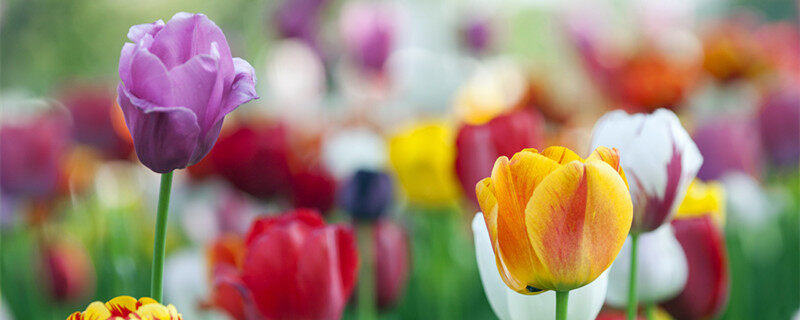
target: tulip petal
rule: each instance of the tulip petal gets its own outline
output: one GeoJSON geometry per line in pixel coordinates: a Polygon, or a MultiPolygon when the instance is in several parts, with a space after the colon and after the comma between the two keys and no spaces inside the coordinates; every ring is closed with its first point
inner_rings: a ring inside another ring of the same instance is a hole
{"type": "Polygon", "coordinates": [[[203,14],[192,14],[180,12],[174,15],[162,30],[155,35],[154,41],[148,50],[159,58],[169,70],[187,62],[196,55],[211,54],[213,44],[216,44],[219,53],[220,73],[226,75],[233,74],[233,65],[231,61],[232,57],[225,36],[220,28],[203,14]]]}
{"type": "Polygon", "coordinates": [[[123,82],[118,87],[118,102],[123,110],[128,128],[134,140],[134,146],[138,157],[145,166],[158,173],[164,173],[186,167],[195,151],[197,138],[200,132],[195,114],[189,109],[182,107],[161,107],[137,98],[126,91],[123,82]]]}
{"type": "Polygon", "coordinates": [[[169,71],[169,75],[173,92],[173,98],[168,105],[182,106],[192,110],[198,118],[198,122],[202,130],[206,131],[217,122],[223,91],[223,85],[217,69],[219,60],[212,55],[198,55],[193,57],[185,63],[176,67],[169,71]]]}
{"type": "Polygon", "coordinates": [[[97,301],[96,302],[92,302],[82,314],[81,319],[94,320],[107,319],[113,315],[109,310],[106,305],[101,302],[97,301]]]}
{"type": "Polygon", "coordinates": [[[227,101],[224,102],[223,107],[220,114],[224,115],[231,112],[240,105],[259,98],[258,94],[256,93],[255,86],[257,80],[254,68],[246,61],[240,58],[233,58],[233,62],[235,74],[231,87],[231,91],[227,97],[227,101]]]}
{"type": "Polygon", "coordinates": [[[541,270],[541,264],[527,241],[528,237],[524,222],[524,209],[539,182],[559,166],[556,162],[541,155],[530,151],[524,151],[514,155],[513,159],[502,157],[497,160],[493,169],[491,180],[485,180],[480,183],[477,191],[480,205],[486,214],[486,223],[490,228],[490,234],[494,241],[493,246],[498,257],[498,268],[509,286],[519,292],[529,294],[526,287],[539,282],[536,279],[538,273],[531,270],[541,270]]]}
{"type": "Polygon", "coordinates": [[[629,230],[632,213],[632,207],[629,193],[618,173],[605,162],[590,160],[584,164],[578,161],[571,162],[555,171],[544,179],[536,189],[525,209],[525,220],[531,245],[547,272],[540,285],[544,288],[554,290],[572,290],[594,280],[610,265],[622,246],[629,230]]]}
{"type": "Polygon", "coordinates": [[[137,43],[146,35],[155,36],[165,25],[163,20],[160,19],[152,23],[136,25],[132,26],[128,31],[127,36],[132,42],[137,43]]]}
{"type": "Polygon", "coordinates": [[[571,150],[567,148],[560,146],[552,146],[545,149],[541,152],[542,155],[560,164],[566,164],[576,160],[581,161],[582,163],[583,159],[571,150]]]}
{"type": "Polygon", "coordinates": [[[620,156],[619,151],[615,148],[611,148],[600,146],[594,150],[586,160],[597,160],[602,161],[608,164],[615,170],[620,173],[620,175],[624,181],[626,186],[628,186],[628,182],[625,176],[624,171],[620,163],[620,156]]]}
{"type": "Polygon", "coordinates": [[[242,280],[251,292],[256,306],[265,317],[277,319],[283,319],[291,316],[290,309],[286,307],[292,304],[293,297],[289,296],[287,292],[292,292],[296,282],[293,276],[297,267],[302,237],[293,237],[288,228],[273,227],[268,229],[249,246],[242,272],[242,280]]]}
{"type": "Polygon", "coordinates": [[[120,73],[122,82],[129,93],[139,99],[149,102],[149,104],[143,104],[137,105],[141,108],[149,109],[152,106],[170,106],[172,99],[172,87],[166,67],[156,56],[144,49],[139,48],[133,53],[128,66],[124,66],[121,60],[120,73]]]}
{"type": "Polygon", "coordinates": [[[128,296],[118,296],[106,302],[105,307],[111,312],[111,316],[116,316],[125,317],[129,314],[136,311],[138,302],[135,298],[128,296]]]}

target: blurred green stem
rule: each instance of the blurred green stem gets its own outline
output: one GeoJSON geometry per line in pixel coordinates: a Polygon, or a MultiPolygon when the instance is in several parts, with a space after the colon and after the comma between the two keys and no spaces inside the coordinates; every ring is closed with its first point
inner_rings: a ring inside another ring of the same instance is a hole
{"type": "Polygon", "coordinates": [[[653,320],[656,318],[655,315],[656,308],[654,303],[652,302],[650,302],[645,304],[645,315],[647,320],[653,320]]]}
{"type": "Polygon", "coordinates": [[[373,226],[368,223],[357,223],[357,234],[360,253],[361,251],[361,264],[357,290],[357,312],[359,320],[372,320],[377,319],[376,303],[375,299],[376,293],[375,287],[374,260],[374,246],[372,234],[373,232],[373,226]]]}
{"type": "Polygon", "coordinates": [[[163,269],[165,254],[166,234],[166,230],[173,172],[162,174],[157,212],[153,257],[153,261],[151,277],[151,298],[163,304],[163,269]]]}
{"type": "Polygon", "coordinates": [[[627,319],[632,320],[636,319],[637,313],[637,305],[638,307],[637,298],[637,259],[638,233],[631,233],[631,250],[630,263],[628,300],[627,319]]]}
{"type": "Polygon", "coordinates": [[[556,320],[563,320],[567,319],[567,316],[569,291],[556,291],[556,320]]]}

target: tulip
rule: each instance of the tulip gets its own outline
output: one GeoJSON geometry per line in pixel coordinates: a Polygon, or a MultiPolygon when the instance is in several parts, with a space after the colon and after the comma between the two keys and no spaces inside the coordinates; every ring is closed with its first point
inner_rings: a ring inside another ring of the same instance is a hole
{"type": "Polygon", "coordinates": [[[696,181],[690,189],[690,193],[681,205],[675,218],[672,222],[676,237],[685,252],[688,265],[688,278],[685,286],[678,296],[662,305],[673,317],[680,319],[704,319],[713,318],[721,312],[727,303],[729,286],[726,248],[720,222],[724,214],[724,195],[720,186],[707,186],[696,181]]]}
{"type": "Polygon", "coordinates": [[[619,148],[621,156],[621,164],[629,181],[634,207],[632,232],[637,233],[646,232],[654,230],[670,219],[682,199],[689,184],[695,176],[703,161],[702,157],[696,146],[682,126],[673,112],[664,109],[660,109],[651,114],[628,114],[623,111],[612,111],[603,116],[595,125],[592,136],[592,146],[596,148],[602,146],[619,148]]]}
{"type": "Polygon", "coordinates": [[[236,319],[339,319],[355,284],[358,262],[353,231],[337,225],[326,225],[318,213],[307,209],[300,209],[278,216],[261,218],[255,221],[243,241],[245,248],[240,266],[236,258],[240,249],[235,240],[213,247],[212,266],[214,270],[214,290],[212,300],[216,306],[224,310],[236,319]]]}
{"type": "Polygon", "coordinates": [[[82,312],[76,312],[70,315],[66,320],[123,320],[146,319],[173,320],[183,320],[182,316],[172,304],[165,306],[150,298],[145,297],[138,299],[128,296],[118,296],[105,303],[98,301],[92,303],[82,312]]]}
{"type": "Polygon", "coordinates": [[[211,174],[217,174],[221,176],[235,187],[258,198],[264,199],[289,193],[291,176],[288,164],[289,145],[285,126],[279,124],[273,125],[264,125],[244,124],[223,135],[215,147],[206,159],[197,165],[190,167],[189,171],[193,176],[200,177],[211,174]]]}
{"type": "Polygon", "coordinates": [[[89,294],[94,290],[95,280],[95,270],[91,260],[85,249],[80,245],[68,242],[61,242],[46,245],[43,249],[42,264],[43,278],[47,280],[46,284],[52,297],[59,301],[72,301],[84,297],[89,294]]]}
{"type": "Polygon", "coordinates": [[[748,119],[732,118],[722,118],[704,124],[697,128],[692,137],[704,159],[703,164],[698,172],[697,177],[703,180],[715,180],[730,172],[741,172],[756,177],[760,176],[761,162],[759,157],[761,153],[761,142],[757,134],[757,128],[754,122],[748,119]]]}
{"type": "Polygon", "coordinates": [[[727,303],[729,288],[727,257],[724,240],[721,230],[711,216],[700,216],[682,219],[678,217],[672,222],[677,238],[686,254],[688,265],[688,277],[686,285],[679,295],[662,305],[673,317],[680,319],[705,319],[712,318],[721,313],[727,303]]]}
{"type": "MultiPolygon", "coordinates": [[[[555,315],[555,294],[551,292],[546,292],[536,295],[523,295],[513,291],[504,283],[497,271],[496,259],[483,214],[478,212],[472,222],[472,229],[474,236],[476,255],[480,275],[485,293],[493,310],[500,320],[533,319],[553,319],[555,315]]],[[[608,281],[607,272],[603,272],[598,278],[587,285],[571,292],[568,313],[568,319],[578,320],[582,319],[593,320],[602,307],[608,281]]]]}
{"type": "Polygon", "coordinates": [[[69,111],[75,124],[73,128],[73,137],[78,143],[90,146],[94,148],[107,158],[114,159],[128,159],[133,147],[128,139],[117,132],[114,123],[117,110],[114,93],[105,87],[90,85],[83,85],[79,86],[70,86],[64,89],[59,99],[69,111]]]}
{"type": "Polygon", "coordinates": [[[377,171],[363,170],[358,170],[354,176],[341,187],[339,194],[339,202],[343,209],[351,215],[355,220],[362,221],[375,221],[381,218],[385,214],[392,203],[393,192],[394,192],[391,178],[385,173],[377,171]]]}
{"type": "Polygon", "coordinates": [[[619,152],[603,147],[597,149],[585,160],[564,147],[549,147],[541,153],[534,149],[526,149],[514,155],[510,160],[505,156],[498,158],[490,176],[477,183],[476,191],[481,209],[486,214],[485,220],[497,260],[498,271],[506,285],[514,291],[524,294],[536,294],[545,290],[556,291],[557,319],[563,319],[566,314],[566,299],[570,290],[582,287],[592,282],[610,266],[623,244],[630,227],[632,216],[632,204],[625,180],[619,164],[619,152]]]}
{"type": "Polygon", "coordinates": [[[295,38],[301,40],[319,52],[318,33],[319,25],[323,11],[328,3],[328,0],[284,0],[276,9],[272,20],[275,24],[275,29],[282,38],[295,38]]]}
{"type": "Polygon", "coordinates": [[[157,173],[166,173],[198,163],[213,146],[221,129],[224,117],[240,105],[256,98],[254,69],[244,59],[232,58],[225,36],[216,24],[203,14],[178,13],[166,24],[160,20],[150,24],[135,25],[129,29],[128,38],[134,43],[126,43],[121,52],[119,67],[120,83],[117,88],[118,98],[139,159],[146,166],[157,173]]]}
{"type": "Polygon", "coordinates": [[[6,124],[0,127],[0,190],[6,195],[11,195],[21,197],[46,198],[58,193],[59,182],[61,178],[61,161],[65,158],[69,143],[67,139],[69,137],[68,128],[64,122],[57,116],[46,114],[22,123],[6,124]]]}
{"type": "Polygon", "coordinates": [[[324,214],[331,208],[335,200],[336,186],[336,182],[333,176],[323,167],[319,165],[307,165],[303,164],[291,175],[291,202],[294,207],[303,207],[316,209],[324,214]]]}
{"type": "MultiPolygon", "coordinates": [[[[687,274],[687,261],[682,249],[675,236],[672,226],[668,224],[664,224],[656,230],[640,235],[637,250],[637,273],[636,277],[637,295],[637,301],[650,305],[668,300],[677,295],[683,288],[686,282],[687,274]]],[[[627,305],[630,276],[631,252],[630,236],[619,255],[610,269],[608,292],[606,298],[607,304],[614,307],[623,308],[627,305]]]]}
{"type": "Polygon", "coordinates": [[[772,163],[779,166],[792,167],[796,168],[800,162],[800,127],[798,123],[800,119],[800,92],[797,85],[786,84],[782,87],[778,88],[767,94],[759,115],[759,119],[761,138],[764,148],[772,163]]]}
{"type": "Polygon", "coordinates": [[[457,133],[456,142],[457,151],[455,163],[455,169],[463,191],[472,200],[473,204],[477,204],[477,198],[472,191],[477,182],[490,174],[495,160],[501,156],[511,157],[516,151],[526,148],[536,148],[542,146],[544,123],[541,116],[534,110],[519,110],[497,117],[486,123],[479,125],[463,124],[457,133]]]}
{"type": "Polygon", "coordinates": [[[388,147],[389,159],[399,182],[409,200],[413,203],[425,206],[440,206],[453,203],[458,196],[459,191],[453,169],[455,154],[451,128],[442,123],[431,122],[418,124],[402,131],[389,139],[388,147]]]}
{"type": "Polygon", "coordinates": [[[391,52],[395,30],[395,23],[392,8],[384,4],[364,2],[350,2],[342,9],[341,24],[341,31],[344,37],[344,43],[349,53],[362,69],[366,71],[380,73],[391,52]]]}
{"type": "Polygon", "coordinates": [[[492,27],[488,18],[475,16],[467,19],[462,27],[462,40],[465,45],[472,53],[480,55],[489,50],[492,43],[492,27]]]}
{"type": "Polygon", "coordinates": [[[374,229],[375,247],[376,289],[378,307],[384,309],[391,307],[402,297],[410,272],[409,240],[405,231],[400,225],[387,221],[381,221],[376,224],[374,229]]]}

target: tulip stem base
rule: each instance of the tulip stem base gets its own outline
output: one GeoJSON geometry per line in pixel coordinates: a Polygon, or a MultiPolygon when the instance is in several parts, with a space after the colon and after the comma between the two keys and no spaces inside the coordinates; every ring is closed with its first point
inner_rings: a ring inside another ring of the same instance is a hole
{"type": "Polygon", "coordinates": [[[563,320],[567,319],[568,301],[569,295],[569,291],[556,291],[556,320],[563,320]]]}
{"type": "Polygon", "coordinates": [[[166,234],[166,228],[171,189],[173,172],[170,172],[162,174],[160,188],[155,231],[155,235],[153,255],[153,261],[151,277],[151,293],[150,297],[163,304],[163,270],[165,254],[166,234]]]}
{"type": "Polygon", "coordinates": [[[639,233],[631,233],[631,254],[628,287],[629,285],[628,297],[627,320],[633,320],[637,318],[638,304],[637,297],[638,299],[637,288],[637,263],[638,241],[639,233]]]}
{"type": "Polygon", "coordinates": [[[357,284],[357,311],[358,319],[363,320],[372,320],[377,319],[376,303],[375,276],[375,265],[373,235],[373,225],[366,223],[357,223],[357,235],[358,247],[361,254],[361,263],[360,272],[357,284]]]}

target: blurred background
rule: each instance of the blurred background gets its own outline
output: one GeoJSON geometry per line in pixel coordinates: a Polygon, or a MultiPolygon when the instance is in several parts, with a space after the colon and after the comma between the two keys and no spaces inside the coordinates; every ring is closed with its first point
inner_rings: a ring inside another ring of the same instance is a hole
{"type": "MultiPolygon", "coordinates": [[[[358,170],[386,172],[394,185],[387,223],[395,233],[375,255],[392,263],[378,267],[377,284],[381,319],[494,319],[479,278],[469,223],[477,210],[473,189],[478,177],[471,169],[475,144],[465,137],[472,126],[492,126],[499,117],[513,117],[529,130],[524,147],[567,146],[586,157],[593,123],[612,108],[645,113],[663,106],[676,112],[706,158],[697,178],[722,184],[727,195],[724,231],[730,296],[715,317],[725,319],[790,319],[800,308],[800,140],[800,38],[796,0],[556,1],[549,0],[459,1],[227,0],[223,1],[7,0],[0,2],[0,288],[0,319],[62,319],[94,300],[107,300],[118,295],[147,296],[159,176],[138,163],[115,96],[119,54],[130,26],[168,18],[180,11],[204,13],[224,30],[234,56],[245,58],[255,67],[261,99],[244,105],[228,116],[216,146],[201,163],[176,173],[170,210],[164,300],[177,306],[186,319],[227,319],[226,313],[212,300],[211,258],[224,235],[242,235],[256,216],[303,206],[318,209],[329,222],[349,223],[338,192],[358,170]]],[[[353,305],[348,306],[343,318],[355,318],[353,305]]]]}

